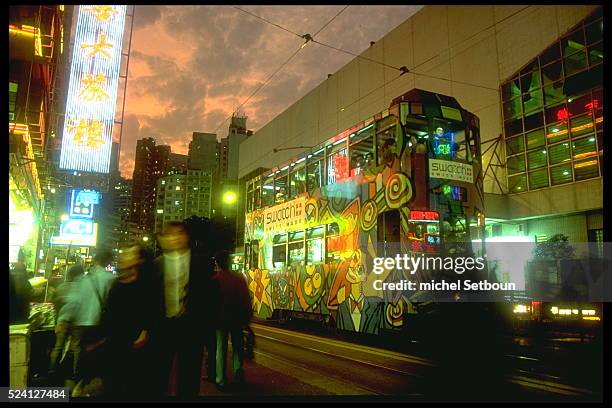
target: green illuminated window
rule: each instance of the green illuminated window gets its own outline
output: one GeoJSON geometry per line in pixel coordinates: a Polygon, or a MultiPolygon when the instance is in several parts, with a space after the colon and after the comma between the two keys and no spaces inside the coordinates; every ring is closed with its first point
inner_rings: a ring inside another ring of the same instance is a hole
{"type": "Polygon", "coordinates": [[[539,170],[529,173],[529,185],[530,189],[536,189],[546,187],[548,187],[548,169],[544,168],[546,169],[539,170]]]}
{"type": "Polygon", "coordinates": [[[539,149],[532,151],[527,154],[528,161],[528,165],[530,170],[546,166],[547,164],[547,153],[546,149],[539,149]]]}
{"type": "Polygon", "coordinates": [[[557,185],[567,183],[573,181],[572,174],[572,168],[571,164],[565,164],[563,165],[557,166],[550,168],[551,181],[551,185],[557,185]]]}
{"type": "Polygon", "coordinates": [[[565,162],[571,159],[570,155],[570,151],[569,142],[566,142],[555,145],[548,147],[549,155],[549,159],[551,164],[557,164],[565,162]]]}
{"type": "Polygon", "coordinates": [[[523,172],[525,171],[525,157],[523,154],[519,154],[521,155],[509,157],[507,163],[507,168],[508,174],[513,174],[523,172]]]}
{"type": "Polygon", "coordinates": [[[527,191],[527,178],[525,174],[520,174],[522,175],[512,176],[507,179],[509,184],[508,188],[510,193],[518,193],[527,191]]]}
{"type": "Polygon", "coordinates": [[[530,150],[534,148],[540,147],[545,145],[545,140],[544,129],[538,129],[530,132],[525,135],[526,136],[527,150],[530,150]]]}

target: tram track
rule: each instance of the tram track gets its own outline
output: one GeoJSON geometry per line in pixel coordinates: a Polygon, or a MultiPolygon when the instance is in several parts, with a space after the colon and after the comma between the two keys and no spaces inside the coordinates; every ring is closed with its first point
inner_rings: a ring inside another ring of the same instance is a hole
{"type": "MultiPolygon", "coordinates": [[[[400,377],[408,379],[407,383],[422,384],[426,381],[428,376],[436,366],[434,362],[425,358],[367,346],[326,338],[265,325],[253,324],[257,337],[277,345],[269,347],[274,350],[280,345],[299,349],[301,354],[307,353],[311,356],[317,355],[334,360],[335,365],[342,361],[346,364],[357,365],[376,372],[380,377],[400,377]]],[[[516,367],[507,378],[508,382],[534,391],[561,396],[583,397],[593,395],[593,391],[580,386],[563,383],[561,377],[549,373],[526,370],[520,367],[516,367]]],[[[264,352],[256,351],[259,355],[274,359],[281,360],[291,366],[298,365],[302,369],[312,371],[308,366],[264,352]]],[[[354,385],[364,392],[384,395],[388,393],[362,383],[354,385]]],[[[505,357],[524,362],[541,362],[536,358],[508,353],[505,357]]],[[[326,373],[322,374],[337,381],[347,381],[346,377],[326,373]]],[[[411,395],[419,395],[417,392],[411,395]]]]}

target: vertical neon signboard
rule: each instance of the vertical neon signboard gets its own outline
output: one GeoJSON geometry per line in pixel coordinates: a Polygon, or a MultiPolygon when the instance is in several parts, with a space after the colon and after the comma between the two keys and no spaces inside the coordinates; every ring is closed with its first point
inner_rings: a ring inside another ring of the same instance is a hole
{"type": "Polygon", "coordinates": [[[79,8],[71,67],[60,161],[60,169],[99,173],[108,173],[112,146],[112,133],[114,123],[124,29],[127,6],[121,5],[86,5],[79,8]]]}

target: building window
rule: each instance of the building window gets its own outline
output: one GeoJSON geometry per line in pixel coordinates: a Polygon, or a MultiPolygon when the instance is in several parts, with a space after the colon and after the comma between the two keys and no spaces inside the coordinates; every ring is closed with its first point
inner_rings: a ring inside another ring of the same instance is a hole
{"type": "Polygon", "coordinates": [[[587,179],[600,176],[599,168],[603,150],[601,143],[603,122],[602,73],[600,65],[603,60],[603,50],[601,46],[603,35],[603,24],[601,15],[593,14],[567,35],[554,43],[535,59],[526,64],[524,68],[501,85],[505,145],[506,149],[508,186],[509,192],[515,193],[587,179]]]}
{"type": "Polygon", "coordinates": [[[15,117],[16,104],[17,98],[18,84],[15,82],[9,82],[9,120],[13,121],[16,120],[15,117]]]}

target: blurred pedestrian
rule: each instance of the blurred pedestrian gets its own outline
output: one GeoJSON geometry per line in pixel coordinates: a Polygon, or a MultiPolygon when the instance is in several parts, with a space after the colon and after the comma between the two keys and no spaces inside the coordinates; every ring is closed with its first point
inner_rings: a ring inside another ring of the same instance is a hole
{"type": "Polygon", "coordinates": [[[30,304],[33,294],[33,289],[28,279],[25,265],[22,261],[18,261],[10,272],[9,277],[9,324],[25,324],[29,322],[30,304]]]}
{"type": "Polygon", "coordinates": [[[164,255],[156,259],[157,280],[162,289],[163,318],[160,330],[163,337],[161,354],[162,364],[162,375],[160,387],[167,387],[172,362],[176,357],[177,395],[182,398],[194,398],[199,394],[201,374],[203,344],[206,331],[211,325],[212,310],[215,305],[215,292],[212,282],[213,266],[211,258],[191,251],[190,244],[190,237],[184,224],[180,222],[170,222],[158,237],[164,255]]]}
{"type": "MultiPolygon", "coordinates": [[[[77,263],[68,270],[65,281],[59,284],[52,298],[56,315],[56,323],[55,330],[56,340],[50,356],[49,376],[52,381],[56,380],[58,365],[67,344],[71,336],[72,328],[71,316],[75,314],[75,308],[79,306],[74,302],[75,296],[75,291],[78,292],[78,281],[84,273],[84,269],[80,263],[77,263]]],[[[72,376],[75,372],[76,366],[73,355],[73,365],[72,376]]]]}
{"type": "Polygon", "coordinates": [[[152,267],[146,262],[147,254],[142,247],[136,245],[122,249],[119,256],[118,265],[118,277],[109,292],[106,306],[101,323],[102,329],[106,337],[106,343],[108,359],[108,369],[105,380],[105,391],[110,397],[122,400],[130,398],[143,399],[151,384],[152,377],[149,363],[155,356],[151,353],[150,342],[150,335],[155,315],[154,305],[155,301],[154,294],[146,283],[146,276],[151,272],[144,269],[152,267]]]}
{"type": "Polygon", "coordinates": [[[73,326],[71,341],[75,362],[75,372],[73,380],[77,383],[81,380],[85,386],[96,376],[101,374],[104,361],[99,351],[103,341],[103,335],[100,329],[100,320],[110,288],[115,278],[113,274],[106,269],[113,260],[113,254],[105,249],[99,249],[94,257],[94,262],[86,275],[79,279],[74,294],[76,307],[70,309],[71,314],[69,318],[73,326]]]}
{"type": "Polygon", "coordinates": [[[238,383],[245,383],[245,378],[243,365],[244,357],[244,344],[243,329],[249,325],[252,313],[251,302],[248,288],[245,279],[240,273],[228,270],[228,266],[230,255],[229,251],[220,251],[215,257],[217,269],[214,279],[219,285],[219,298],[217,328],[217,351],[216,384],[220,387],[225,387],[226,383],[225,369],[227,356],[228,338],[231,337],[234,376],[234,380],[238,383]]]}

